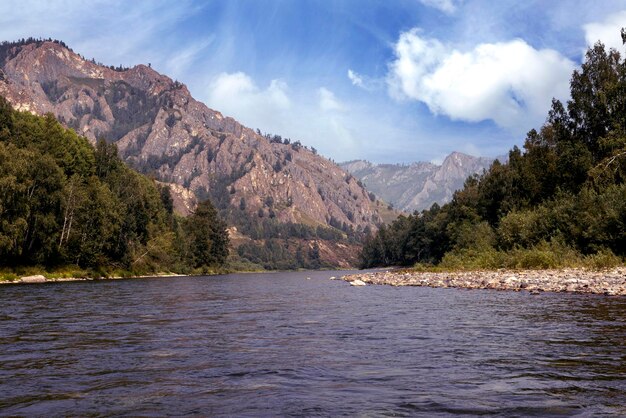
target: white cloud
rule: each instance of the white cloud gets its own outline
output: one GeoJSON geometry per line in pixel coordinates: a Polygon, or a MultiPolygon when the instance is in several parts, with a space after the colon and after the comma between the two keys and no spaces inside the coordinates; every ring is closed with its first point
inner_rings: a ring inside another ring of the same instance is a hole
{"type": "Polygon", "coordinates": [[[350,124],[355,118],[362,121],[362,115],[344,112],[350,107],[340,101],[332,91],[324,86],[313,90],[316,94],[310,94],[310,90],[292,92],[285,82],[273,79],[266,88],[261,88],[246,72],[220,73],[209,84],[205,97],[208,106],[236,119],[244,125],[254,129],[258,128],[264,132],[278,134],[317,148],[321,154],[333,157],[340,155],[352,156],[360,145],[355,141],[353,129],[350,124]]]}
{"type": "Polygon", "coordinates": [[[364,86],[363,77],[357,73],[350,69],[348,71],[348,77],[351,81],[353,85],[358,87],[362,87],[364,86]]]}
{"type": "Polygon", "coordinates": [[[266,89],[260,89],[248,75],[242,72],[234,73],[221,73],[210,83],[207,102],[209,106],[227,115],[231,115],[243,121],[252,128],[265,127],[270,120],[280,119],[291,106],[291,102],[288,96],[288,87],[285,82],[278,80],[272,80],[266,89]]]}
{"type": "Polygon", "coordinates": [[[323,87],[318,89],[319,102],[319,106],[321,110],[327,112],[340,111],[344,110],[344,106],[340,103],[336,97],[333,92],[323,87]]]}
{"type": "Polygon", "coordinates": [[[593,46],[598,41],[602,41],[607,48],[613,48],[619,51],[623,51],[624,49],[620,33],[621,28],[626,27],[626,10],[608,16],[603,22],[593,22],[582,26],[585,33],[585,39],[588,46],[593,46]]]}
{"type": "Polygon", "coordinates": [[[521,39],[502,43],[481,44],[466,52],[455,50],[437,40],[423,37],[417,29],[402,33],[395,47],[395,60],[391,63],[388,78],[390,92],[394,97],[416,100],[425,103],[432,113],[446,115],[452,119],[473,122],[492,120],[498,125],[516,132],[523,132],[543,121],[554,97],[563,99],[568,97],[570,76],[575,64],[552,49],[536,50],[521,39]]]}
{"type": "Polygon", "coordinates": [[[216,103],[226,108],[257,107],[268,107],[276,109],[283,109],[289,107],[290,101],[287,95],[287,84],[279,80],[272,80],[269,86],[264,90],[259,89],[248,75],[242,72],[236,73],[222,73],[218,75],[210,85],[210,95],[209,99],[211,103],[216,103]]]}
{"type": "Polygon", "coordinates": [[[212,100],[223,101],[227,99],[231,96],[255,94],[258,90],[249,76],[242,72],[232,73],[233,74],[223,73],[218,75],[211,85],[211,92],[212,100]]]}
{"type": "Polygon", "coordinates": [[[286,82],[279,80],[272,80],[269,87],[267,89],[262,95],[267,95],[270,104],[283,109],[287,109],[291,106],[291,102],[287,94],[288,90],[288,86],[286,82]]]}
{"type": "Polygon", "coordinates": [[[354,86],[358,87],[370,92],[382,88],[385,84],[384,79],[375,78],[371,78],[356,72],[349,68],[347,75],[351,82],[354,86]]]}
{"type": "Polygon", "coordinates": [[[435,8],[447,14],[453,14],[457,9],[457,3],[453,0],[418,0],[426,6],[435,8]]]}

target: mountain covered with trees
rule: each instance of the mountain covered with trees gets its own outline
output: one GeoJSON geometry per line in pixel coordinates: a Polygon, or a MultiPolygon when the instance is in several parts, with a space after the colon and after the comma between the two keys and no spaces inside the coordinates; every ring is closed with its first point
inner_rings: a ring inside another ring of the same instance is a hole
{"type": "Polygon", "coordinates": [[[618,260],[626,255],[626,62],[617,50],[605,50],[604,44],[598,43],[588,50],[582,67],[574,72],[571,79],[571,99],[564,103],[554,99],[544,126],[528,133],[522,150],[516,147],[510,151],[507,164],[495,161],[486,174],[472,176],[466,181],[463,189],[455,193],[451,202],[442,206],[435,204],[428,210],[399,218],[388,227],[384,227],[363,247],[362,266],[430,264],[440,264],[450,267],[483,268],[518,267],[549,267],[567,264],[577,259],[593,257],[606,260],[618,260]]]}
{"type": "Polygon", "coordinates": [[[184,216],[192,213],[197,202],[210,199],[223,219],[227,222],[237,254],[244,259],[272,268],[316,267],[323,265],[354,266],[359,243],[369,232],[375,232],[386,216],[394,216],[384,205],[368,194],[361,182],[329,160],[295,140],[250,129],[195,100],[184,85],[156,72],[148,65],[138,65],[132,68],[104,66],[75,53],[60,41],[29,40],[0,44],[0,93],[16,109],[42,115],[51,113],[65,126],[71,128],[94,144],[101,138],[117,147],[121,160],[138,171],[151,176],[170,188],[175,210],[184,216]]]}
{"type": "Polygon", "coordinates": [[[175,215],[169,189],[127,167],[118,156],[116,146],[100,140],[94,148],[85,138],[64,127],[50,114],[43,117],[13,110],[6,100],[0,96],[0,267],[14,267],[38,266],[52,269],[69,265],[89,270],[95,275],[122,271],[140,274],[168,271],[189,272],[220,268],[228,257],[228,236],[225,225],[209,201],[200,202],[192,214],[184,219],[175,215]]]}
{"type": "Polygon", "coordinates": [[[356,160],[338,164],[344,169],[362,181],[370,191],[399,210],[409,213],[430,208],[435,203],[441,205],[450,201],[455,191],[462,189],[465,181],[470,175],[480,174],[489,167],[494,159],[481,157],[476,157],[458,152],[453,152],[444,159],[441,165],[434,164],[429,162],[417,162],[409,164],[376,164],[362,160],[356,160]]]}

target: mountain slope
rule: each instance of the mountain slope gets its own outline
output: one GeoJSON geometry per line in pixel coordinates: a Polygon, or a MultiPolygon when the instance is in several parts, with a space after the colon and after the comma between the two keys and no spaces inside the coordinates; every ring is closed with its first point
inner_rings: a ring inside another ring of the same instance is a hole
{"type": "Polygon", "coordinates": [[[236,225],[244,234],[265,238],[268,234],[267,230],[283,224],[304,224],[311,228],[332,226],[350,234],[375,229],[382,220],[377,208],[362,185],[338,166],[297,143],[289,144],[274,142],[250,129],[195,100],[184,85],[142,65],[127,69],[106,67],[84,59],[59,42],[36,41],[0,45],[0,93],[17,109],[39,114],[51,112],[63,123],[94,142],[101,137],[117,144],[120,155],[127,163],[142,172],[151,174],[161,181],[173,185],[176,209],[185,215],[192,210],[195,200],[210,197],[232,225],[236,225]]]}
{"type": "Polygon", "coordinates": [[[136,275],[172,271],[189,273],[202,272],[222,267],[228,254],[228,236],[225,223],[220,220],[209,201],[204,201],[194,215],[184,218],[174,217],[168,189],[127,167],[117,156],[115,147],[100,141],[95,148],[72,130],[63,128],[50,114],[44,117],[16,111],[0,95],[0,266],[18,271],[26,267],[37,269],[45,267],[76,277],[105,275],[122,270],[136,275]]]}
{"type": "Polygon", "coordinates": [[[434,203],[441,205],[450,201],[454,192],[462,188],[465,180],[472,174],[479,173],[488,168],[493,161],[492,159],[475,157],[455,152],[446,157],[440,166],[425,162],[418,162],[407,165],[391,164],[374,164],[367,161],[359,160],[341,163],[340,166],[364,182],[367,188],[381,198],[393,204],[397,209],[407,212],[418,211],[429,208],[434,203]]]}

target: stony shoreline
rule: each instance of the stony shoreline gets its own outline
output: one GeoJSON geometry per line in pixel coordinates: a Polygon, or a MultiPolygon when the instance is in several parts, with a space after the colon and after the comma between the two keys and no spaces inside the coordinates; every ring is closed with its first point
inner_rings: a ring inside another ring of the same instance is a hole
{"type": "Polygon", "coordinates": [[[35,284],[46,283],[65,282],[88,281],[101,281],[110,280],[133,279],[158,278],[163,277],[182,277],[187,276],[182,274],[155,274],[153,275],[132,276],[124,277],[119,276],[94,278],[90,277],[71,277],[47,278],[42,275],[24,276],[15,280],[10,280],[0,281],[0,285],[3,284],[35,284]]]}
{"type": "Polygon", "coordinates": [[[360,281],[366,284],[401,286],[420,286],[445,288],[486,289],[517,291],[527,291],[533,294],[541,292],[569,292],[601,294],[615,296],[626,296],[626,267],[621,267],[608,270],[596,271],[581,269],[533,270],[464,271],[460,272],[413,272],[400,270],[346,275],[342,279],[358,285],[360,281]]]}

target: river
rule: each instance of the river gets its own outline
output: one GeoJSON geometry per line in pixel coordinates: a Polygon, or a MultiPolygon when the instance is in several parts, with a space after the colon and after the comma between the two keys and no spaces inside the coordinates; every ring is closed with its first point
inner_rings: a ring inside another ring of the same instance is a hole
{"type": "Polygon", "coordinates": [[[626,416],[626,298],[575,294],[540,294],[492,291],[379,286],[354,287],[328,278],[346,273],[330,271],[165,278],[1,286],[0,295],[0,415],[47,416],[125,415],[228,416],[438,416],[461,415],[523,416],[626,416]]]}

